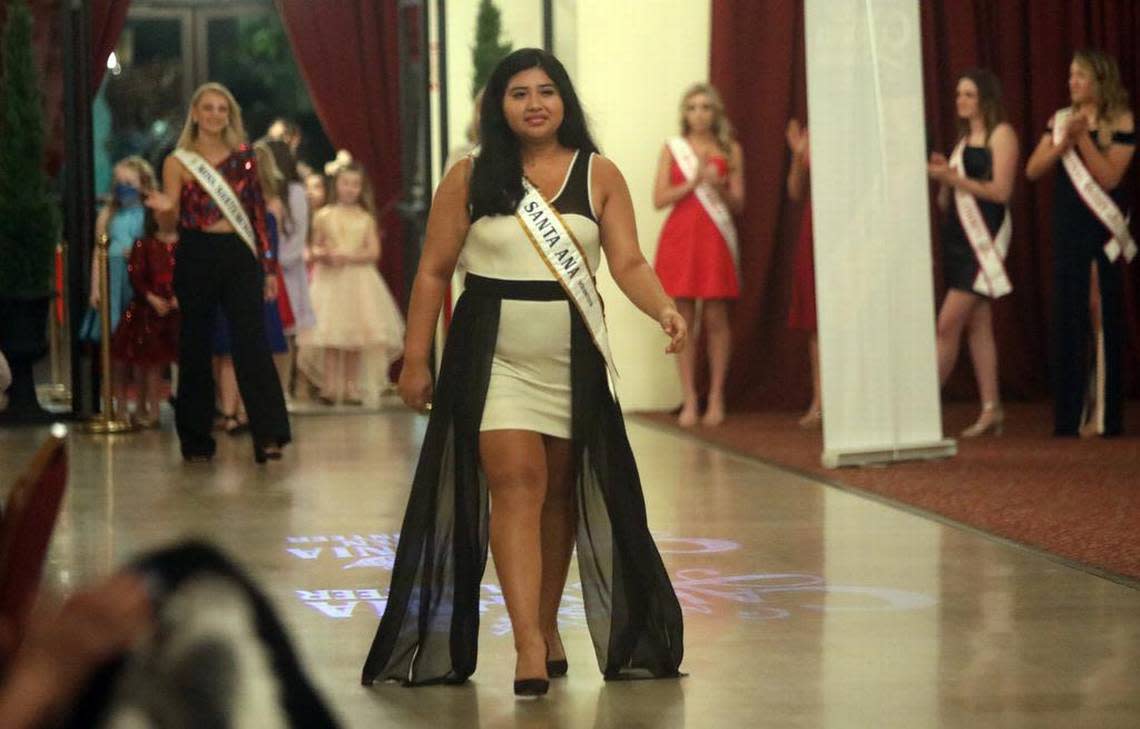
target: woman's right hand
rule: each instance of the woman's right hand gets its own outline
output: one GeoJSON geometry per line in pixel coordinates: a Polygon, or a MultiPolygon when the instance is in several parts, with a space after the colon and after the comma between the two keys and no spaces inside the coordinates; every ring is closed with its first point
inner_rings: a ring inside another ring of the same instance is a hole
{"type": "Polygon", "coordinates": [[[144,200],[144,205],[157,213],[165,213],[174,209],[174,202],[172,198],[165,193],[156,190],[145,195],[144,200]]]}
{"type": "Polygon", "coordinates": [[[94,288],[91,292],[89,299],[89,304],[91,309],[98,309],[100,300],[99,292],[98,288],[94,288]]]}
{"type": "Polygon", "coordinates": [[[1066,146],[1072,146],[1077,144],[1081,138],[1087,135],[1090,127],[1088,118],[1083,114],[1075,114],[1070,118],[1065,131],[1065,138],[1066,146]]]}
{"type": "Polygon", "coordinates": [[[419,363],[405,361],[397,385],[398,392],[405,405],[421,413],[426,412],[430,409],[433,387],[430,368],[426,362],[419,363]]]}
{"type": "Polygon", "coordinates": [[[931,154],[927,167],[929,177],[938,182],[944,182],[946,177],[950,170],[947,158],[941,153],[935,152],[931,154]]]}
{"type": "Polygon", "coordinates": [[[148,291],[145,295],[148,302],[160,317],[166,316],[170,310],[170,305],[166,300],[148,291]]]}

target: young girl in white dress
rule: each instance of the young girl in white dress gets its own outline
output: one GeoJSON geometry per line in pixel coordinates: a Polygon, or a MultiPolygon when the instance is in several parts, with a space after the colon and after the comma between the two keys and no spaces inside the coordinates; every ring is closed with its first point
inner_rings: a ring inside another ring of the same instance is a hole
{"type": "Polygon", "coordinates": [[[319,210],[313,218],[311,258],[314,263],[310,292],[312,305],[317,321],[316,326],[299,334],[300,365],[305,373],[320,389],[319,401],[329,405],[339,402],[353,406],[375,401],[388,383],[388,366],[402,354],[404,322],[393,296],[379,275],[377,267],[382,251],[377,222],[371,210],[372,199],[363,169],[357,162],[350,162],[337,170],[332,178],[330,203],[319,210]]]}

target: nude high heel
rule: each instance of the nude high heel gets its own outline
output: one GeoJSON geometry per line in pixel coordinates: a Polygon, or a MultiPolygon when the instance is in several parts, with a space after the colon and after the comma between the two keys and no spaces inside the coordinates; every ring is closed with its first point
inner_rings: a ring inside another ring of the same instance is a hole
{"type": "Polygon", "coordinates": [[[988,402],[983,404],[982,412],[977,421],[972,425],[962,431],[959,437],[966,438],[976,438],[992,431],[994,435],[1001,436],[1004,431],[1004,412],[999,403],[993,402],[988,402]]]}

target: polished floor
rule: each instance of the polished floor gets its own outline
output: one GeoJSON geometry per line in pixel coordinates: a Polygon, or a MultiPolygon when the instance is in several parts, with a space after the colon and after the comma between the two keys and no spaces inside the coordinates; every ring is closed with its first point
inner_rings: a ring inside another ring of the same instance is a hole
{"type": "MultiPolygon", "coordinates": [[[[250,570],[275,600],[313,677],[347,726],[616,728],[733,727],[930,728],[1140,727],[1140,592],[969,532],[946,526],[629,419],[630,436],[642,470],[650,520],[686,614],[685,679],[605,685],[596,670],[572,574],[560,619],[571,669],[544,700],[516,703],[510,691],[513,656],[506,612],[492,571],[484,579],[480,669],[465,687],[360,687],[360,666],[382,610],[399,525],[424,420],[392,408],[375,415],[294,416],[296,442],[283,462],[257,468],[247,439],[224,439],[214,464],[183,465],[168,420],[163,430],[107,438],[73,434],[71,487],[52,547],[45,582],[62,590],[108,572],[132,554],[183,536],[206,536],[223,546],[250,570]]],[[[45,431],[0,429],[0,470],[6,483],[45,431]]]]}

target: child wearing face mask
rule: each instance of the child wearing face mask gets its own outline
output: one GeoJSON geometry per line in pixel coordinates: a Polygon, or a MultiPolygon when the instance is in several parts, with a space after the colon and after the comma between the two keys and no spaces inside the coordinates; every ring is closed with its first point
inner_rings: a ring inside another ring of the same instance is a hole
{"type": "MultiPolygon", "coordinates": [[[[109,300],[112,335],[134,295],[128,271],[128,259],[135,241],[143,237],[145,212],[143,198],[156,189],[154,170],[147,161],[137,156],[129,156],[117,162],[113,169],[113,194],[111,202],[100,211],[96,221],[96,236],[108,238],[109,300]]],[[[96,252],[92,259],[90,307],[80,327],[80,341],[96,344],[101,340],[99,307],[100,303],[99,270],[103,263],[96,252]]],[[[117,415],[125,415],[127,376],[125,364],[120,363],[113,366],[113,372],[102,374],[112,376],[117,415]]]]}
{"type": "Polygon", "coordinates": [[[386,384],[389,365],[402,354],[404,323],[394,298],[377,271],[381,244],[363,168],[355,162],[347,162],[332,174],[330,203],[316,213],[313,220],[311,254],[314,266],[310,295],[317,322],[315,326],[299,333],[299,367],[320,389],[319,401],[328,406],[340,401],[348,405],[360,405],[367,401],[375,402],[386,384]]]}

